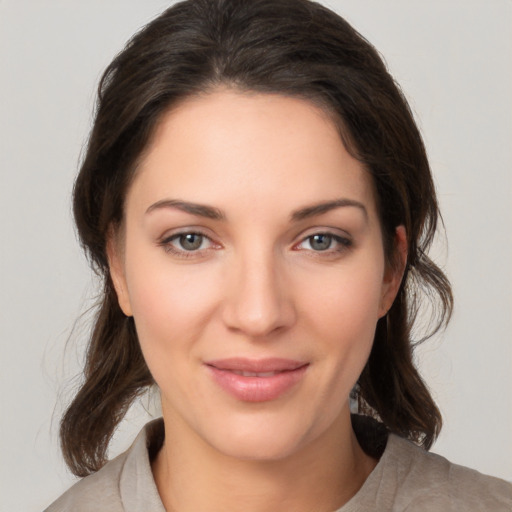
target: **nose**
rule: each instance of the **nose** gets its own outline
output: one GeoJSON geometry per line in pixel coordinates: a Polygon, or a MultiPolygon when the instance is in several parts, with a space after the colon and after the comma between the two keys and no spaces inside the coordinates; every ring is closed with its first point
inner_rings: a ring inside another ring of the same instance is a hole
{"type": "Polygon", "coordinates": [[[291,292],[280,264],[272,253],[264,254],[260,251],[247,256],[240,256],[230,268],[223,310],[223,317],[225,325],[232,331],[237,331],[251,338],[261,338],[269,336],[292,326],[296,319],[296,315],[291,292]]]}

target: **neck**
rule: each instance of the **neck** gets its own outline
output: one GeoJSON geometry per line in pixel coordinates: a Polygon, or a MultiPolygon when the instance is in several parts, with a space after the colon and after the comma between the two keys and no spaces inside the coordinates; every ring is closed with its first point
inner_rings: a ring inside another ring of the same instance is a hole
{"type": "Polygon", "coordinates": [[[180,428],[165,418],[165,442],[153,463],[153,473],[163,504],[168,512],[180,512],[242,510],[249,512],[263,512],[280,510],[309,511],[313,510],[331,512],[342,506],[357,492],[377,463],[365,454],[359,445],[350,424],[348,411],[344,418],[340,418],[326,434],[289,456],[278,460],[242,460],[220,453],[201,439],[186,439],[180,428]]]}

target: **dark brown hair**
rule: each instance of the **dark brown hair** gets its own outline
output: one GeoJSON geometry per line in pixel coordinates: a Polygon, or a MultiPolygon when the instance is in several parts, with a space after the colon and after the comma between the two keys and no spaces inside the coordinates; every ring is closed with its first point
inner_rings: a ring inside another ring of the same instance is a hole
{"type": "Polygon", "coordinates": [[[80,239],[96,271],[103,277],[104,288],[87,352],[84,381],[61,422],[61,443],[65,459],[72,472],[81,476],[97,470],[105,463],[108,444],[114,431],[136,396],[154,383],[141,353],[133,320],[125,317],[120,310],[109,272],[106,251],[107,234],[122,223],[124,199],[139,160],[154,131],[156,123],[169,108],[190,95],[208,92],[221,85],[241,90],[274,93],[305,98],[323,107],[336,121],[347,149],[367,168],[373,179],[388,262],[393,263],[395,254],[393,243],[396,227],[404,224],[408,238],[408,261],[399,294],[386,317],[378,321],[373,350],[355,388],[362,413],[380,419],[389,430],[429,448],[441,428],[441,416],[412,361],[411,328],[419,306],[428,300],[436,313],[431,331],[437,331],[449,318],[452,306],[451,288],[442,271],[426,256],[440,216],[424,144],[405,99],[374,48],[342,18],[317,3],[306,0],[188,0],[174,5],[141,30],[107,68],[100,82],[95,120],[74,191],[74,213],[80,239]]]}

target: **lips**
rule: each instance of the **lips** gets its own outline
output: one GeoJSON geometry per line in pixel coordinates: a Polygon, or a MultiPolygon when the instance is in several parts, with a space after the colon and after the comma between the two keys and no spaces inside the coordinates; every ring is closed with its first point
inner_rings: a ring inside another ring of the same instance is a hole
{"type": "Polygon", "coordinates": [[[279,372],[273,371],[275,372],[251,372],[247,371],[231,370],[233,373],[239,375],[247,377],[271,377],[281,372],[279,372]]]}
{"type": "Polygon", "coordinates": [[[261,402],[275,400],[288,392],[301,381],[309,365],[307,362],[278,358],[270,358],[257,360],[241,358],[226,359],[210,361],[205,363],[215,383],[222,389],[236,399],[249,402],[261,402]]]}

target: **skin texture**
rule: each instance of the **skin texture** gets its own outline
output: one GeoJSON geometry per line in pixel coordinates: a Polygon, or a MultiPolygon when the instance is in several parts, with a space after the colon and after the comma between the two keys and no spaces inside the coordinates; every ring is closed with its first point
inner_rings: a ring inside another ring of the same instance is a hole
{"type": "MultiPolygon", "coordinates": [[[[334,510],[356,493],[376,463],[361,451],[351,428],[348,397],[369,355],[377,320],[389,310],[400,283],[402,270],[385,264],[381,232],[370,175],[344,148],[334,124],[322,110],[303,100],[275,95],[252,94],[220,89],[210,94],[187,99],[162,118],[127,195],[122,236],[113,237],[109,244],[111,270],[123,313],[133,315],[144,356],[161,393],[167,441],[152,465],[156,482],[167,510],[276,510],[277,506],[292,510],[334,510]],[[213,378],[207,362],[239,356],[254,361],[275,357],[304,362],[306,369],[297,383],[273,400],[246,401],[224,391],[213,378]],[[341,200],[354,202],[311,214],[307,207],[341,200]],[[211,210],[184,211],[175,201],[208,206],[211,210]],[[179,238],[185,233],[194,233],[202,237],[179,238]]],[[[395,240],[404,262],[405,232],[400,226],[395,240]]]]}

